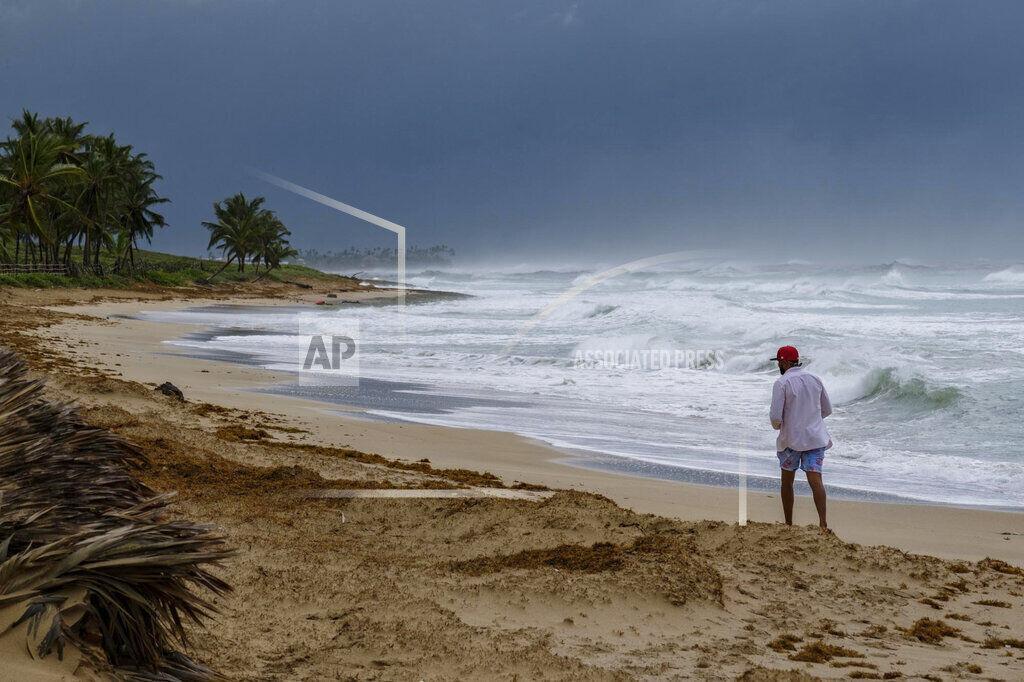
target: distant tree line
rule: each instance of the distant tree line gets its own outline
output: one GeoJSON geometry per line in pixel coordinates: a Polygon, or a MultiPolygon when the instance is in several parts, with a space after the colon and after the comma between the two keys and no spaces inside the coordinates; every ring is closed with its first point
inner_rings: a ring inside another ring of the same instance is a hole
{"type": "MultiPolygon", "coordinates": [[[[299,255],[306,264],[319,269],[349,271],[394,267],[397,256],[397,249],[381,247],[365,249],[350,247],[342,251],[331,251],[321,252],[315,249],[299,251],[299,255]]],[[[428,266],[450,266],[455,254],[454,250],[445,244],[428,247],[409,247],[406,251],[406,265],[421,267],[428,266]]]]}
{"type": "MultiPolygon", "coordinates": [[[[13,133],[0,144],[0,263],[62,266],[73,271],[102,272],[102,261],[112,262],[114,274],[134,270],[139,239],[150,243],[155,229],[168,225],[156,207],[170,200],[158,195],[153,183],[162,178],[144,152],[135,152],[131,145],[120,145],[113,135],[101,136],[86,133],[86,125],[69,118],[42,118],[25,110],[12,124],[13,133]]],[[[221,250],[225,262],[214,276],[234,262],[242,273],[249,262],[257,272],[266,267],[260,278],[297,254],[288,241],[290,233],[278,217],[263,206],[265,200],[237,194],[213,205],[214,220],[202,223],[210,232],[209,248],[221,250]]]]}

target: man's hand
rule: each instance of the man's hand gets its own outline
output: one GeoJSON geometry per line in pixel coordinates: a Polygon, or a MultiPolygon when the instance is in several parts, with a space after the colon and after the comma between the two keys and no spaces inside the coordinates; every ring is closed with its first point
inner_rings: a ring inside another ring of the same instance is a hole
{"type": "Polygon", "coordinates": [[[781,430],[782,424],[782,422],[773,420],[771,423],[772,423],[772,427],[776,430],[781,430]]]}

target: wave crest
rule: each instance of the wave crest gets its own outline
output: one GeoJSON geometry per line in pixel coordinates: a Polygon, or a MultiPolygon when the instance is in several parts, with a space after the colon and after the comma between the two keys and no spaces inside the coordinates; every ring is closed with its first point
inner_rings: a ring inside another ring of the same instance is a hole
{"type": "Polygon", "coordinates": [[[960,391],[953,387],[936,387],[919,377],[901,377],[895,368],[872,369],[864,381],[862,395],[852,402],[862,402],[878,400],[886,400],[906,406],[929,410],[937,410],[949,407],[956,403],[961,397],[960,391]]]}
{"type": "Polygon", "coordinates": [[[983,279],[984,282],[1008,285],[1024,285],[1024,270],[1016,267],[1012,267],[1006,269],[988,274],[983,279]]]}

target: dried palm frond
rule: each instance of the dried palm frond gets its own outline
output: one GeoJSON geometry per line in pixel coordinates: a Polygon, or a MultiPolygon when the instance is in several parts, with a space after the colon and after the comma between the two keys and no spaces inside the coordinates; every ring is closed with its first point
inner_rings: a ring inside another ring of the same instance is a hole
{"type": "Polygon", "coordinates": [[[38,639],[38,656],[61,655],[69,642],[80,649],[88,660],[129,680],[205,680],[215,675],[174,650],[186,644],[186,623],[201,624],[215,609],[200,593],[223,594],[231,588],[208,570],[231,553],[211,528],[167,517],[168,495],[157,495],[133,476],[133,470],[147,463],[140,450],[105,430],[88,427],[70,406],[51,403],[42,396],[42,382],[27,378],[24,364],[13,354],[0,349],[0,608],[24,604],[24,610],[11,629],[27,622],[30,636],[38,639]]]}

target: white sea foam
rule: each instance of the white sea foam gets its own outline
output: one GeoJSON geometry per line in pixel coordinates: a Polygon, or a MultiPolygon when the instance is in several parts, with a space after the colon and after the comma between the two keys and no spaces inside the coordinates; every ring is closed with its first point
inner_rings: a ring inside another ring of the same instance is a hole
{"type": "Polygon", "coordinates": [[[800,346],[807,369],[823,377],[838,409],[829,422],[836,446],[827,456],[827,481],[846,488],[963,504],[1024,506],[1024,437],[1017,417],[1024,407],[1019,388],[1024,380],[1024,270],[926,266],[903,260],[865,268],[819,268],[803,261],[766,267],[742,263],[685,263],[623,274],[586,289],[539,320],[530,320],[570,288],[592,282],[592,272],[521,269],[511,272],[470,271],[414,273],[416,285],[473,293],[475,298],[410,306],[230,313],[214,310],[162,315],[173,319],[250,330],[177,341],[195,351],[236,351],[276,367],[289,367],[295,342],[333,316],[356,316],[362,327],[361,368],[365,377],[422,383],[440,394],[466,396],[464,405],[440,414],[388,412],[393,416],[442,424],[512,430],[571,448],[615,455],[660,466],[732,472],[739,468],[738,453],[749,454],[748,469],[753,475],[776,475],[772,431],[766,422],[767,401],[777,372],[769,359],[781,344],[800,346]],[[724,360],[716,367],[684,362],[639,363],[634,366],[578,367],[572,360],[577,351],[662,352],[718,350],[724,360]],[[515,407],[494,405],[483,398],[515,401],[515,407]]]}
{"type": "Polygon", "coordinates": [[[982,280],[986,282],[1003,285],[1024,286],[1024,268],[1016,266],[988,274],[982,280]]]}

